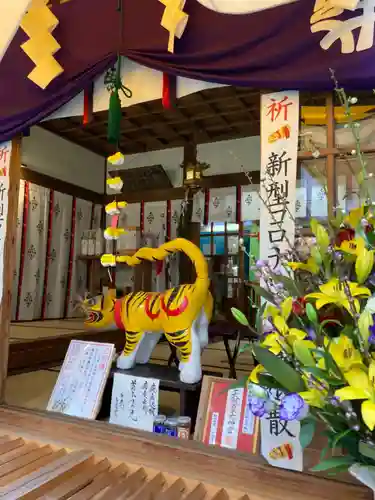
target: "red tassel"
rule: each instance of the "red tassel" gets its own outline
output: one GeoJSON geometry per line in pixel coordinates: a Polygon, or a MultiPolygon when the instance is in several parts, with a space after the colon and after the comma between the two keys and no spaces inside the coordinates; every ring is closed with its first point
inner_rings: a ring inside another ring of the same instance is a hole
{"type": "Polygon", "coordinates": [[[164,265],[163,261],[157,261],[156,264],[156,275],[158,276],[162,273],[163,269],[163,265],[164,265]]]}
{"type": "Polygon", "coordinates": [[[162,100],[162,104],[164,109],[171,109],[171,107],[175,105],[177,98],[177,81],[175,76],[169,74],[163,73],[163,79],[162,100]]]}
{"type": "Polygon", "coordinates": [[[84,90],[84,107],[83,120],[83,124],[86,125],[90,123],[93,119],[93,100],[94,86],[92,82],[88,88],[84,90]]]}

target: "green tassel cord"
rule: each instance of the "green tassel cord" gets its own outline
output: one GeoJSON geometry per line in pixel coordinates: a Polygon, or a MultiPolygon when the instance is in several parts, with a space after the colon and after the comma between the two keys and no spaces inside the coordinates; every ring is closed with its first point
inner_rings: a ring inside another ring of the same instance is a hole
{"type": "Polygon", "coordinates": [[[121,55],[118,54],[116,66],[116,74],[110,96],[109,105],[107,138],[110,143],[118,146],[120,142],[121,130],[121,122],[122,116],[121,101],[119,93],[121,89],[126,98],[131,98],[132,94],[131,90],[124,86],[121,79],[121,55]]]}
{"type": "Polygon", "coordinates": [[[117,89],[111,92],[109,103],[108,123],[107,140],[112,144],[117,144],[120,142],[121,124],[122,113],[120,95],[119,97],[119,92],[117,89]]]}

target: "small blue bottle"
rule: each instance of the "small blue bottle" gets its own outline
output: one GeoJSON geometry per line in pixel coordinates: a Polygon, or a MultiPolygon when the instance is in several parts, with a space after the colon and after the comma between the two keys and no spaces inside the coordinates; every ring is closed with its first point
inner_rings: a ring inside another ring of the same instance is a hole
{"type": "Polygon", "coordinates": [[[165,433],[165,426],[166,416],[164,415],[159,415],[155,417],[153,427],[153,431],[154,433],[163,434],[165,433]]]}
{"type": "Polygon", "coordinates": [[[177,438],[177,419],[175,418],[169,418],[165,421],[164,426],[165,429],[164,434],[165,434],[171,437],[177,438]]]}

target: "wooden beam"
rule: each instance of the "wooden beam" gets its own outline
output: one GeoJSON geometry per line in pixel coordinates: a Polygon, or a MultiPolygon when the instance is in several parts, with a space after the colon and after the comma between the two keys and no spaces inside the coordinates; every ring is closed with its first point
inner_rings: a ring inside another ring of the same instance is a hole
{"type": "MultiPolygon", "coordinates": [[[[137,193],[122,193],[117,196],[118,201],[124,200],[130,203],[161,201],[184,199],[185,191],[183,187],[179,187],[177,188],[172,188],[156,190],[145,191],[141,194],[137,193]]],[[[237,173],[207,176],[202,179],[202,187],[211,189],[214,188],[222,188],[243,185],[248,185],[249,181],[245,174],[241,172],[235,172],[237,173]]],[[[252,184],[259,185],[260,181],[260,171],[255,171],[251,172],[252,184]]],[[[104,196],[104,202],[107,203],[113,200],[113,196],[104,196]]]]}
{"type": "Polygon", "coordinates": [[[20,173],[21,179],[44,187],[50,189],[82,199],[90,201],[97,204],[103,203],[103,195],[82,187],[55,178],[35,171],[27,167],[21,167],[20,173]]]}
{"type": "Polygon", "coordinates": [[[326,106],[327,128],[327,147],[331,151],[327,154],[326,167],[327,171],[328,211],[328,216],[331,217],[334,215],[334,209],[336,205],[337,196],[336,189],[336,179],[335,156],[332,150],[335,148],[335,128],[334,109],[333,94],[331,93],[326,96],[326,106]]]}
{"type": "Polygon", "coordinates": [[[125,457],[126,461],[159,471],[168,471],[174,475],[193,479],[198,482],[213,484],[218,486],[250,493],[253,500],[276,500],[282,498],[282,491],[288,500],[306,500],[310,499],[329,500],[336,498],[349,498],[353,500],[366,500],[372,498],[371,491],[359,484],[350,484],[311,475],[307,473],[298,473],[268,466],[262,458],[212,446],[206,446],[196,442],[187,440],[173,440],[157,434],[132,430],[109,424],[75,418],[71,418],[52,413],[8,408],[0,408],[0,429],[2,433],[23,437],[28,440],[44,442],[73,450],[81,449],[90,450],[101,457],[107,457],[111,460],[123,462],[125,457]]]}
{"type": "Polygon", "coordinates": [[[2,266],[2,282],[0,282],[2,289],[0,308],[0,403],[4,403],[5,388],[8,366],[9,338],[11,315],[11,298],[16,251],[15,249],[16,243],[17,219],[21,163],[21,138],[17,138],[12,140],[12,148],[9,171],[9,182],[8,199],[3,201],[8,204],[7,209],[7,216],[5,224],[5,238],[3,259],[0,260],[0,266],[2,266]]]}

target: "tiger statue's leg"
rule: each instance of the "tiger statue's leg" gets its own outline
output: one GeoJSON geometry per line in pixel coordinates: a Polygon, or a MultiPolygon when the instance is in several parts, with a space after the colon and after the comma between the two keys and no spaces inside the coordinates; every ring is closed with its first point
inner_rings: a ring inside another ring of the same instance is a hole
{"type": "Polygon", "coordinates": [[[201,348],[202,350],[208,345],[209,341],[209,336],[208,331],[209,325],[211,321],[213,310],[213,298],[210,292],[208,292],[207,298],[205,303],[202,308],[201,312],[199,316],[198,332],[200,341],[201,348]]]}
{"type": "Polygon", "coordinates": [[[152,353],[162,334],[163,333],[152,333],[146,332],[143,338],[140,343],[140,345],[137,351],[136,358],[136,363],[143,364],[148,363],[152,353]]]}
{"type": "Polygon", "coordinates": [[[143,338],[145,334],[144,332],[133,332],[125,331],[125,347],[122,353],[117,359],[117,367],[120,369],[125,369],[125,370],[133,368],[136,362],[136,356],[141,344],[143,338]]]}
{"type": "Polygon", "coordinates": [[[185,383],[191,384],[199,382],[202,378],[201,359],[201,348],[198,330],[197,327],[198,322],[195,320],[190,328],[185,330],[173,333],[165,333],[167,340],[177,348],[180,352],[180,361],[179,365],[180,375],[180,380],[185,383]]]}

